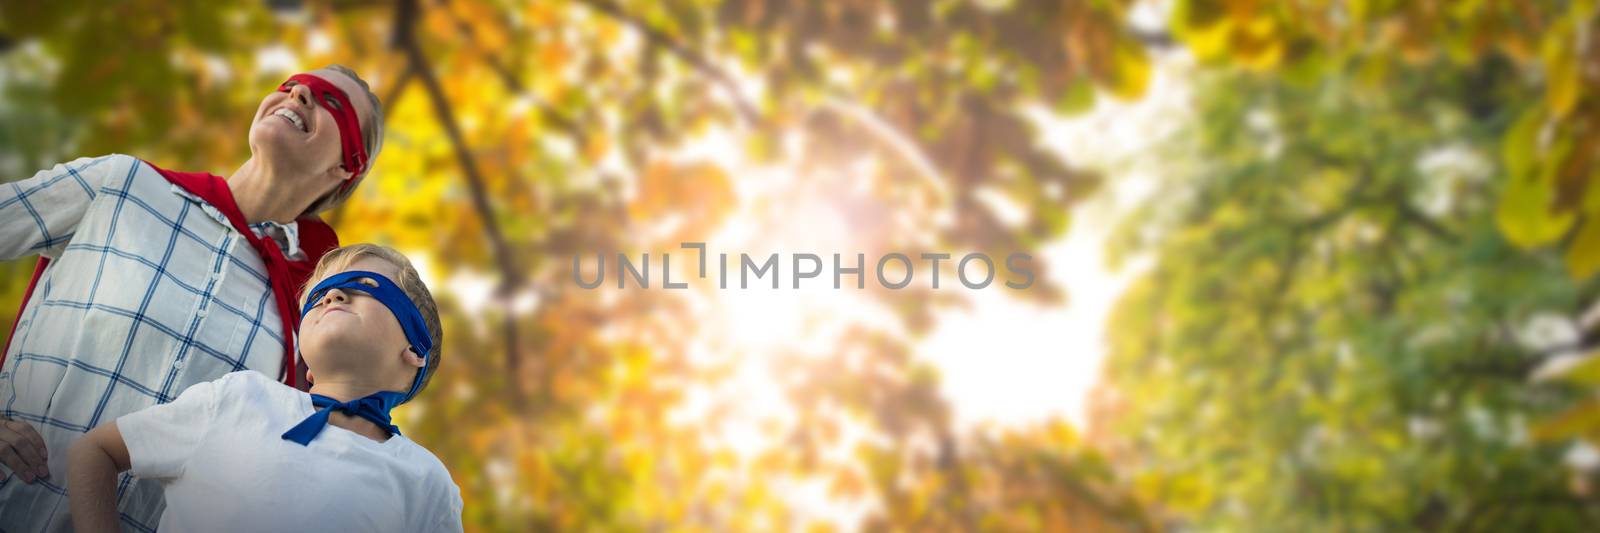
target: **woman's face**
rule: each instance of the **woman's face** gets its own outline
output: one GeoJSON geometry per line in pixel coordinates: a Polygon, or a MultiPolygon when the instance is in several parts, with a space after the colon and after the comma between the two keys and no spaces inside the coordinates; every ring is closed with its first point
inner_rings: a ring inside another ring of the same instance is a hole
{"type": "MultiPolygon", "coordinates": [[[[341,169],[343,158],[339,130],[333,112],[304,85],[294,85],[288,92],[274,91],[263,99],[252,122],[249,138],[253,156],[265,159],[272,168],[298,175],[323,175],[331,172],[338,182],[350,174],[341,169]]],[[[355,107],[363,130],[371,126],[365,122],[372,114],[371,103],[364,90],[351,78],[333,70],[319,69],[308,73],[332,84],[345,92],[348,101],[355,107]]]]}

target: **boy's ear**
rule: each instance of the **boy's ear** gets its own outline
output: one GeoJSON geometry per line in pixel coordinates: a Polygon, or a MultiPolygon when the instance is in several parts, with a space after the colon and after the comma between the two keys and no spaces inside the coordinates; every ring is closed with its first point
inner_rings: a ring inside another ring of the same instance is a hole
{"type": "Polygon", "coordinates": [[[414,349],[408,347],[403,353],[404,360],[407,364],[416,368],[421,368],[426,365],[426,361],[424,357],[416,353],[414,349]]]}

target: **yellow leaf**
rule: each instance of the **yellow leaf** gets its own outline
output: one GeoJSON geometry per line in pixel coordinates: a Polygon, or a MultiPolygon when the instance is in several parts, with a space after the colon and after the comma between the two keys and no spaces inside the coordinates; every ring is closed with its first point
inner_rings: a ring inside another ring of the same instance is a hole
{"type": "Polygon", "coordinates": [[[1578,66],[1570,56],[1566,56],[1555,62],[1546,64],[1546,102],[1552,116],[1558,118],[1565,117],[1573,108],[1576,103],[1581,92],[1581,79],[1578,66]]]}
{"type": "Polygon", "coordinates": [[[1522,113],[1506,134],[1502,147],[1502,159],[1511,180],[1528,178],[1532,172],[1534,160],[1533,156],[1538,146],[1539,133],[1545,121],[1543,112],[1536,107],[1522,113]]]}
{"type": "Polygon", "coordinates": [[[1565,257],[1565,262],[1571,277],[1578,280],[1586,279],[1600,270],[1600,217],[1590,216],[1582,225],[1576,237],[1567,250],[1565,257]]]}
{"type": "Polygon", "coordinates": [[[1600,386],[1600,350],[1587,355],[1585,360],[1560,372],[1556,378],[1561,381],[1583,385],[1591,385],[1600,386]]]}
{"type": "Polygon", "coordinates": [[[1507,173],[1507,184],[1496,211],[1497,225],[1510,242],[1525,249],[1542,245],[1561,237],[1577,219],[1573,212],[1551,212],[1555,189],[1555,172],[1566,158],[1571,149],[1571,138],[1560,137],[1548,148],[1542,147],[1539,141],[1545,117],[1537,108],[1524,113],[1508,132],[1502,148],[1502,157],[1507,173]]]}
{"type": "Polygon", "coordinates": [[[603,133],[597,133],[587,137],[587,144],[584,148],[584,154],[588,161],[596,163],[603,159],[610,148],[609,138],[603,133]]]}
{"type": "Polygon", "coordinates": [[[1171,22],[1174,32],[1197,58],[1203,61],[1219,59],[1226,53],[1234,27],[1234,22],[1230,17],[1222,16],[1221,10],[1211,5],[1195,5],[1203,2],[1181,1],[1174,7],[1171,22]]]}
{"type": "Polygon", "coordinates": [[[1600,434],[1600,400],[1591,398],[1552,418],[1534,424],[1530,431],[1530,435],[1534,440],[1545,442],[1556,441],[1574,437],[1585,437],[1592,441],[1600,434]]]}
{"type": "Polygon", "coordinates": [[[1138,44],[1124,41],[1120,41],[1115,45],[1114,60],[1115,69],[1112,89],[1117,96],[1127,99],[1136,99],[1142,96],[1149,82],[1151,66],[1143,48],[1138,44]]]}
{"type": "Polygon", "coordinates": [[[1270,16],[1257,16],[1248,23],[1240,26],[1231,36],[1231,42],[1236,61],[1245,68],[1261,71],[1265,71],[1278,66],[1284,54],[1285,44],[1279,33],[1280,29],[1277,20],[1270,16]]]}
{"type": "Polygon", "coordinates": [[[1512,244],[1525,249],[1540,246],[1558,238],[1569,229],[1575,219],[1574,213],[1551,213],[1549,201],[1553,192],[1551,184],[1545,180],[1525,178],[1512,178],[1509,182],[1496,211],[1496,222],[1501,231],[1512,244]]]}
{"type": "Polygon", "coordinates": [[[1545,75],[1546,92],[1545,103],[1551,115],[1558,119],[1566,116],[1573,108],[1581,93],[1582,87],[1581,65],[1574,50],[1575,40],[1570,23],[1564,20],[1549,31],[1545,36],[1541,52],[1541,60],[1545,75]]]}
{"type": "Polygon", "coordinates": [[[1580,207],[1583,212],[1591,216],[1600,216],[1600,165],[1592,166],[1588,182],[1580,207]]]}

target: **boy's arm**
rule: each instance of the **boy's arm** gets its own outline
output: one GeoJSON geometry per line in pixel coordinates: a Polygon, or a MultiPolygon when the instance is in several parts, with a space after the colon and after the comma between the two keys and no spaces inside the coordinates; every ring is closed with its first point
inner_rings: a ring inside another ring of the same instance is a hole
{"type": "Polygon", "coordinates": [[[459,533],[463,531],[462,508],[463,507],[458,488],[451,482],[448,499],[442,500],[435,524],[428,531],[448,533],[459,533]]]}
{"type": "Polygon", "coordinates": [[[81,532],[119,532],[119,517],[116,501],[116,475],[130,468],[129,452],[115,421],[94,428],[77,441],[69,451],[68,490],[73,525],[75,530],[81,532]]]}
{"type": "Polygon", "coordinates": [[[79,439],[70,449],[67,475],[71,514],[76,531],[117,531],[120,526],[115,485],[118,473],[126,471],[143,479],[175,479],[181,476],[188,459],[196,452],[213,419],[219,390],[235,373],[215,381],[198,383],[187,388],[171,402],[140,409],[97,427],[79,439]]]}

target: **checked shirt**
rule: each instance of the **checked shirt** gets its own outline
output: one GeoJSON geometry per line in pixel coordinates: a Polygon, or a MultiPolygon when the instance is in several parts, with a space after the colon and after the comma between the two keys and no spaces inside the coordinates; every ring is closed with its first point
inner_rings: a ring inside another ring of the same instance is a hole
{"type": "MultiPolygon", "coordinates": [[[[50,476],[28,485],[12,474],[0,481],[0,532],[68,531],[70,512],[66,489],[68,448],[85,431],[130,412],[174,400],[190,385],[214,380],[245,368],[279,378],[283,367],[284,338],[265,264],[253,248],[217,208],[172,183],[143,161],[126,155],[112,155],[63,163],[26,179],[0,185],[0,261],[38,254],[52,259],[23,307],[0,373],[0,416],[29,422],[46,441],[50,476]]],[[[122,475],[118,482],[118,504],[124,529],[154,531],[164,507],[159,484],[122,475]]],[[[289,259],[300,257],[297,224],[263,223],[250,226],[259,235],[270,236],[289,259]]]]}

